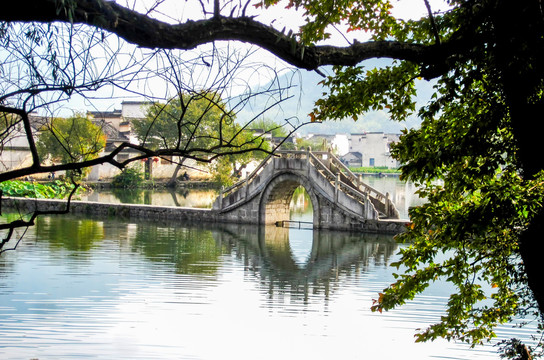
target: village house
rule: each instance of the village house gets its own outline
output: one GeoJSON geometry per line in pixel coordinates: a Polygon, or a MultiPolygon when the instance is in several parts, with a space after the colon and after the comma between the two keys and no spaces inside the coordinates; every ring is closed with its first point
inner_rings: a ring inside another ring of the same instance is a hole
{"type": "MultiPolygon", "coordinates": [[[[315,134],[306,135],[306,138],[326,143],[328,148],[333,150],[345,164],[351,167],[380,167],[395,168],[399,167],[399,163],[390,156],[390,145],[399,140],[399,134],[391,134],[380,132],[366,132],[364,133],[327,135],[315,134]]],[[[102,128],[107,139],[105,148],[102,154],[107,154],[123,142],[139,143],[130,125],[134,119],[145,117],[150,102],[134,101],[123,101],[120,108],[109,111],[87,111],[87,117],[102,128]]],[[[5,171],[30,164],[31,158],[25,136],[22,132],[17,136],[13,136],[5,143],[1,154],[0,171],[5,171]]],[[[149,178],[160,179],[167,179],[171,177],[180,159],[176,157],[164,157],[140,160],[140,165],[149,178]]],[[[121,171],[112,165],[108,164],[103,164],[92,168],[86,180],[91,181],[109,180],[121,171]]],[[[186,171],[190,178],[200,179],[209,177],[207,169],[192,160],[184,160],[185,167],[179,175],[186,171]]],[[[122,162],[132,157],[141,155],[136,150],[126,149],[117,155],[116,160],[122,162]]],[[[262,136],[276,144],[283,139],[277,139],[261,130],[253,130],[255,136],[262,136]]],[[[37,134],[43,120],[37,116],[33,116],[33,124],[37,134]]],[[[295,137],[291,137],[283,143],[294,145],[295,137]]],[[[47,178],[48,174],[36,175],[36,178],[47,178]]],[[[254,166],[247,166],[244,172],[250,172],[254,166]]]]}
{"type": "Polygon", "coordinates": [[[349,167],[362,167],[363,165],[363,155],[359,152],[348,152],[347,154],[343,155],[340,159],[343,163],[349,167]]]}
{"type": "MultiPolygon", "coordinates": [[[[87,111],[87,117],[94,123],[101,127],[106,137],[106,145],[102,155],[110,152],[122,143],[127,142],[137,143],[135,136],[133,134],[132,129],[128,115],[132,118],[144,118],[146,113],[148,102],[125,101],[121,103],[121,109],[115,109],[111,111],[87,111]]],[[[119,169],[109,164],[92,167],[90,174],[87,176],[87,180],[94,181],[111,178],[120,172],[119,169]]],[[[121,152],[116,156],[116,160],[120,162],[127,160],[131,157],[139,155],[139,153],[128,149],[121,152]]]]}
{"type": "MultiPolygon", "coordinates": [[[[132,129],[132,122],[136,119],[140,119],[145,117],[151,102],[141,101],[122,101],[120,110],[106,111],[92,111],[87,112],[87,116],[96,124],[101,126],[107,138],[104,153],[109,153],[115,148],[123,142],[129,142],[137,145],[138,140],[132,129]]],[[[156,157],[142,160],[140,161],[147,178],[160,179],[169,179],[174,172],[180,159],[177,157],[166,156],[160,158],[156,157]]],[[[110,164],[102,164],[91,169],[91,173],[87,177],[87,181],[96,181],[110,179],[120,172],[119,169],[110,164]]],[[[182,163],[186,166],[180,174],[181,176],[184,172],[192,179],[198,179],[210,177],[204,166],[197,164],[196,160],[186,159],[182,163]]],[[[141,153],[132,149],[125,149],[116,156],[116,160],[120,162],[128,160],[129,158],[141,155],[141,153]]]]}
{"type": "Polygon", "coordinates": [[[392,158],[390,151],[391,144],[399,141],[400,134],[392,134],[380,132],[353,133],[349,138],[349,152],[340,158],[349,166],[358,167],[375,167],[398,168],[400,165],[398,161],[392,158]]]}
{"type": "MultiPolygon", "coordinates": [[[[21,124],[17,124],[7,135],[1,140],[0,159],[0,172],[4,172],[32,165],[32,159],[27,138],[21,124]]],[[[36,134],[45,123],[45,119],[32,113],[29,115],[30,125],[36,134]]],[[[46,178],[51,174],[36,174],[32,177],[37,179],[46,178]]]]}
{"type": "MultiPolygon", "coordinates": [[[[120,144],[127,141],[137,143],[136,136],[132,133],[131,121],[136,118],[145,117],[147,102],[124,101],[120,110],[87,112],[87,117],[97,125],[101,127],[106,137],[106,146],[100,155],[107,154],[120,144]]],[[[15,169],[32,165],[32,158],[25,132],[20,128],[14,128],[6,138],[2,140],[2,148],[0,152],[0,171],[4,172],[15,169]]],[[[141,161],[142,168],[147,170],[148,175],[156,179],[167,179],[171,177],[177,165],[178,159],[166,158],[152,158],[141,161]]],[[[102,164],[92,167],[85,180],[90,181],[108,180],[121,172],[118,168],[110,164],[102,164]]],[[[192,160],[185,160],[186,171],[190,178],[196,179],[209,177],[206,168],[192,160]]],[[[30,119],[33,129],[35,141],[37,141],[40,131],[47,119],[31,113],[30,119]]],[[[132,157],[140,155],[136,150],[125,149],[116,156],[116,160],[122,162],[132,157]]],[[[32,175],[33,179],[44,180],[49,178],[53,175],[46,172],[32,175]]],[[[64,172],[59,172],[55,176],[62,176],[64,172]]]]}

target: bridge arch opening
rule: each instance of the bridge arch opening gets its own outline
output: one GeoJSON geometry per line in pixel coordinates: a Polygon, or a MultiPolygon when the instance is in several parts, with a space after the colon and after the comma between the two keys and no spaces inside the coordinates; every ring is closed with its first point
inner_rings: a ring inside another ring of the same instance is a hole
{"type": "Polygon", "coordinates": [[[316,216],[317,198],[313,195],[311,186],[302,178],[293,174],[282,174],[271,181],[268,185],[261,198],[261,207],[260,216],[262,224],[275,224],[279,222],[292,220],[303,221],[313,224],[306,225],[306,227],[313,227],[316,222],[316,216]],[[297,208],[304,208],[306,212],[300,215],[297,208]]]}
{"type": "Polygon", "coordinates": [[[314,220],[317,201],[311,193],[312,189],[303,178],[284,174],[271,182],[263,194],[262,206],[265,224],[278,225],[277,222],[281,222],[283,227],[267,226],[268,232],[275,233],[274,244],[270,243],[267,245],[274,248],[273,253],[284,252],[288,253],[289,262],[298,269],[306,268],[310,260],[313,249],[314,251],[313,234],[314,220]]]}
{"type": "Polygon", "coordinates": [[[313,223],[313,205],[310,196],[306,190],[303,186],[298,186],[294,191],[291,200],[289,207],[290,207],[290,216],[288,220],[301,222],[308,223],[313,223]]]}
{"type": "Polygon", "coordinates": [[[308,231],[308,229],[313,229],[313,207],[310,196],[303,186],[299,186],[295,190],[291,200],[290,206],[289,239],[289,246],[292,258],[296,265],[300,268],[306,267],[311,258],[312,251],[314,247],[313,240],[313,231],[308,231]]]}

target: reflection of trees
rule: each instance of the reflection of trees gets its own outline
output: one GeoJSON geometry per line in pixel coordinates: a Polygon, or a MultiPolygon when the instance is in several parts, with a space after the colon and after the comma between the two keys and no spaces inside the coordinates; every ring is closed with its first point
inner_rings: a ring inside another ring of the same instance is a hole
{"type": "Polygon", "coordinates": [[[272,227],[262,227],[258,231],[256,227],[232,226],[226,226],[227,231],[220,233],[223,237],[221,241],[226,241],[225,237],[236,243],[247,270],[255,274],[267,289],[271,300],[276,296],[282,297],[288,293],[291,299],[306,302],[311,294],[322,294],[327,298],[342,279],[367,270],[370,265],[386,265],[398,246],[390,236],[348,233],[313,230],[313,241],[311,253],[308,262],[303,266],[297,265],[293,258],[289,243],[288,229],[272,227]]]}
{"type": "Polygon", "coordinates": [[[169,188],[169,193],[170,193],[174,203],[174,205],[179,207],[180,205],[178,198],[178,195],[183,196],[181,197],[186,198],[189,192],[187,189],[183,189],[179,190],[180,189],[175,189],[169,188]]]}
{"type": "Polygon", "coordinates": [[[141,253],[146,256],[149,260],[154,261],[174,264],[177,273],[184,274],[215,274],[219,265],[219,259],[224,249],[216,243],[210,230],[196,227],[182,226],[171,224],[161,225],[153,224],[139,223],[132,244],[132,249],[141,253]]]}
{"type": "MultiPolygon", "coordinates": [[[[36,234],[41,241],[47,241],[52,249],[60,248],[81,252],[90,250],[105,238],[118,240],[121,250],[143,255],[147,260],[159,266],[169,268],[178,274],[199,275],[215,275],[223,264],[223,254],[243,264],[245,271],[260,282],[261,286],[268,292],[271,302],[289,295],[291,301],[307,302],[311,295],[323,295],[326,299],[340,286],[342,281],[367,270],[369,266],[387,264],[391,255],[396,251],[397,245],[390,236],[384,236],[308,230],[308,241],[313,241],[307,263],[296,264],[289,241],[289,229],[282,228],[224,224],[216,227],[184,224],[173,222],[141,221],[137,223],[116,222],[108,220],[100,221],[73,216],[37,218],[36,234]]],[[[106,247],[110,251],[118,251],[115,245],[106,247]]]]}
{"type": "MultiPolygon", "coordinates": [[[[202,190],[174,189],[170,188],[157,190],[149,189],[112,188],[110,191],[113,196],[121,203],[132,204],[142,204],[151,205],[156,204],[162,206],[167,205],[180,207],[184,206],[191,207],[206,207],[207,202],[213,202],[207,198],[215,199],[216,193],[214,190],[202,190]]],[[[107,194],[109,191],[101,191],[107,194]]]]}
{"type": "Polygon", "coordinates": [[[104,233],[102,223],[89,219],[60,216],[50,216],[48,217],[38,217],[36,220],[36,231],[40,239],[48,240],[52,249],[63,248],[72,251],[87,251],[93,248],[96,244],[104,239],[104,233]]]}
{"type": "Polygon", "coordinates": [[[311,213],[313,210],[313,206],[311,202],[311,198],[305,189],[301,186],[295,189],[290,205],[290,212],[291,216],[296,215],[307,213],[311,213]]]}
{"type": "Polygon", "coordinates": [[[121,203],[130,204],[139,204],[143,203],[143,189],[117,188],[112,188],[112,193],[121,203]]]}

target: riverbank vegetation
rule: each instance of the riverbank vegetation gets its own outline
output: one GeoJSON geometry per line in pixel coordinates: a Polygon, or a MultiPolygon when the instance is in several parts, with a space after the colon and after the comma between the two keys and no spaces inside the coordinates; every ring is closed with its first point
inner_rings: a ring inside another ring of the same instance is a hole
{"type": "Polygon", "coordinates": [[[353,173],[360,174],[399,174],[400,176],[401,172],[400,169],[393,169],[385,167],[350,167],[350,169],[353,173]]]}
{"type": "MultiPolygon", "coordinates": [[[[3,196],[20,197],[26,197],[44,199],[66,199],[73,190],[75,185],[61,180],[56,180],[52,182],[45,183],[41,183],[33,181],[28,181],[13,180],[9,181],[0,182],[0,189],[3,196]]],[[[80,193],[84,190],[80,187],[76,192],[76,195],[80,193]]]]}
{"type": "Polygon", "coordinates": [[[122,170],[123,171],[114,177],[111,182],[111,187],[116,188],[132,189],[141,187],[145,181],[143,172],[139,168],[135,166],[131,166],[126,168],[122,170]]]}

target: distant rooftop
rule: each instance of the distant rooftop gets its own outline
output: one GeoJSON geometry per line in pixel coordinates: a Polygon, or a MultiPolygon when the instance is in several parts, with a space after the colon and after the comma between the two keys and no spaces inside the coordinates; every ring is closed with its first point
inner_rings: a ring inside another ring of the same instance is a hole
{"type": "Polygon", "coordinates": [[[122,111],[120,110],[115,109],[112,111],[88,111],[87,113],[88,115],[92,115],[94,117],[117,117],[121,115],[122,111]]]}
{"type": "Polygon", "coordinates": [[[152,104],[152,102],[150,101],[124,101],[120,104],[135,105],[139,105],[152,104]]]}

